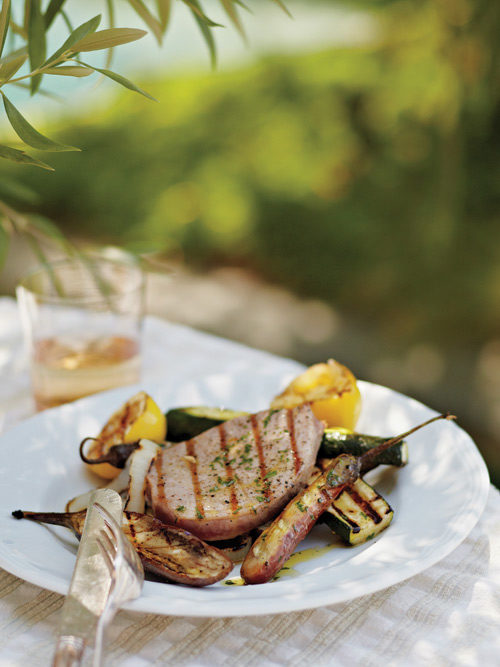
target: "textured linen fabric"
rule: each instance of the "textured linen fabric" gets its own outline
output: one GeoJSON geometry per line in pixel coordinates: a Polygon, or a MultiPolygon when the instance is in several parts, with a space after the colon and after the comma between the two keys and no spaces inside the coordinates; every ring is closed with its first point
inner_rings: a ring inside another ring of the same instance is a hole
{"type": "MultiPolygon", "coordinates": [[[[164,665],[217,666],[329,665],[374,667],[383,666],[439,666],[455,665],[492,667],[500,664],[500,493],[491,486],[486,511],[468,537],[446,558],[422,573],[385,590],[344,603],[305,611],[255,617],[208,619],[119,612],[108,633],[104,664],[122,666],[164,665]]],[[[0,666],[50,665],[53,654],[54,638],[64,597],[25,582],[0,569],[0,666]]],[[[148,318],[146,323],[144,376],[149,380],[159,379],[168,340],[170,369],[174,373],[180,365],[209,373],[240,365],[249,369],[255,364],[278,361],[270,355],[182,327],[148,318]]],[[[0,298],[0,429],[8,428],[32,411],[26,367],[23,357],[17,311],[13,300],[0,298]]],[[[288,360],[279,360],[287,370],[299,369],[298,365],[288,360]]],[[[83,663],[90,666],[92,655],[89,649],[83,663]]]]}

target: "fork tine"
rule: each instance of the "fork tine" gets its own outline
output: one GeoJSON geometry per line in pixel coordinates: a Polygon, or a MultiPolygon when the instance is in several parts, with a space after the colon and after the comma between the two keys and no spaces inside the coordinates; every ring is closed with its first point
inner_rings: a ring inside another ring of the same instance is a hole
{"type": "Polygon", "coordinates": [[[111,536],[108,530],[106,525],[101,531],[102,539],[104,540],[109,551],[111,551],[115,558],[119,548],[119,541],[112,532],[111,536]]]}
{"type": "Polygon", "coordinates": [[[107,532],[102,528],[100,535],[101,535],[101,539],[106,550],[112,561],[116,560],[118,552],[118,546],[116,542],[110,538],[107,532]]]}
{"type": "Polygon", "coordinates": [[[102,540],[97,536],[97,543],[103,557],[106,565],[111,573],[112,575],[114,571],[114,560],[110,556],[108,551],[102,540]]]}
{"type": "Polygon", "coordinates": [[[93,504],[103,519],[106,525],[110,530],[113,535],[114,535],[117,540],[119,535],[121,535],[121,529],[113,519],[106,509],[98,503],[93,504]]]}

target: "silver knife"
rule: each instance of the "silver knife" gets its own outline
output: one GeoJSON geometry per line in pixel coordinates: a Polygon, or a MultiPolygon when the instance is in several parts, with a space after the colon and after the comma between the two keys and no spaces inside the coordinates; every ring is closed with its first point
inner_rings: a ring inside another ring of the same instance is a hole
{"type": "Polygon", "coordinates": [[[98,545],[97,539],[104,524],[103,518],[93,505],[97,502],[121,525],[122,517],[122,501],[118,493],[110,489],[99,489],[92,494],[77,555],[77,559],[73,573],[68,593],[63,606],[53,667],[70,667],[81,663],[85,646],[93,642],[99,618],[103,612],[110,592],[111,576],[98,545]]]}

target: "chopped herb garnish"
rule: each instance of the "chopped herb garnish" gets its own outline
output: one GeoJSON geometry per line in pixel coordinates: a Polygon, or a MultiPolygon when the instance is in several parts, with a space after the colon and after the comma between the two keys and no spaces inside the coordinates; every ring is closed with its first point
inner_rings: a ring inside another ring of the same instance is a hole
{"type": "Polygon", "coordinates": [[[305,512],[306,510],[306,509],[302,502],[300,500],[295,503],[301,512],[305,512]]]}
{"type": "Polygon", "coordinates": [[[269,478],[277,475],[277,470],[269,470],[264,477],[264,479],[268,479],[269,478]]]}
{"type": "Polygon", "coordinates": [[[198,508],[196,510],[196,517],[199,519],[203,519],[204,517],[204,516],[198,508]]]}
{"type": "Polygon", "coordinates": [[[209,467],[213,470],[215,470],[215,464],[219,463],[218,464],[222,467],[225,465],[220,455],[217,455],[209,465],[209,467]]]}
{"type": "Polygon", "coordinates": [[[176,511],[181,512],[185,511],[185,507],[182,505],[181,505],[176,508],[176,511]]]}
{"type": "Polygon", "coordinates": [[[267,427],[271,418],[278,410],[277,409],[273,409],[269,411],[268,415],[264,418],[263,422],[263,426],[266,427],[267,427]]]}
{"type": "Polygon", "coordinates": [[[266,498],[263,496],[257,496],[256,499],[260,502],[266,502],[266,498]]]}
{"type": "Polygon", "coordinates": [[[218,491],[219,489],[219,487],[217,486],[215,486],[209,489],[209,493],[214,493],[218,491]]]}
{"type": "Polygon", "coordinates": [[[219,485],[228,487],[232,486],[235,482],[235,479],[231,478],[225,479],[226,480],[222,479],[219,475],[218,480],[219,485]]]}

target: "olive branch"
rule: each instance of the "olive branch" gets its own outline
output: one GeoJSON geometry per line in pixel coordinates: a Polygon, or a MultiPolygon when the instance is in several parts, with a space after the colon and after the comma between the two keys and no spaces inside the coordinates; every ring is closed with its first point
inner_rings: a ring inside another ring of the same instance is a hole
{"type": "MultiPolygon", "coordinates": [[[[26,0],[14,3],[10,0],[1,0],[0,13],[0,95],[6,118],[17,135],[26,147],[46,152],[80,151],[79,148],[62,144],[44,135],[34,128],[7,96],[8,86],[18,86],[28,88],[31,94],[51,94],[41,87],[42,81],[54,76],[86,77],[96,73],[110,79],[128,89],[156,101],[150,94],[122,75],[109,69],[114,48],[140,39],[148,33],[144,29],[115,27],[114,0],[104,0],[107,28],[99,29],[102,19],[100,14],[74,28],[65,7],[66,0],[26,0]],[[69,35],[55,52],[47,56],[47,35],[57,16],[64,20],[69,35]],[[108,50],[105,68],[96,67],[82,60],[83,53],[108,50]]],[[[19,213],[0,198],[0,268],[6,256],[10,237],[16,233],[25,235],[38,259],[44,263],[48,263],[41,241],[53,240],[67,252],[74,249],[53,222],[38,215],[19,213]]],[[[173,0],[126,0],[160,46],[168,29],[173,0]]],[[[212,66],[216,67],[216,46],[213,30],[224,25],[211,20],[205,13],[199,0],[177,0],[188,7],[207,45],[212,66]]],[[[0,159],[53,171],[53,167],[21,148],[0,144],[0,159]]],[[[244,28],[239,13],[239,8],[250,9],[240,0],[219,0],[231,25],[245,38],[244,28]]],[[[9,179],[0,184],[0,195],[33,201],[36,195],[23,186],[9,179]]],[[[287,12],[282,0],[270,0],[287,12]]]]}

